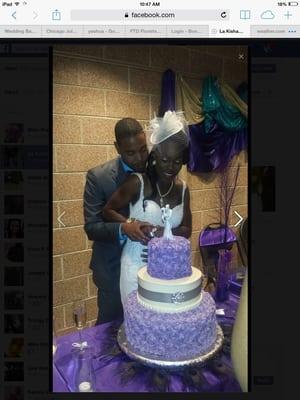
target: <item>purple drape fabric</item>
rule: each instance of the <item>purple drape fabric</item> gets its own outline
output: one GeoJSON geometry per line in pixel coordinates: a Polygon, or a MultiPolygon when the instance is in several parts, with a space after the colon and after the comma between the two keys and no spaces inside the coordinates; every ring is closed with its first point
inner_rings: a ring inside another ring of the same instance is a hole
{"type": "Polygon", "coordinates": [[[218,170],[219,171],[225,168],[233,157],[243,150],[247,148],[247,128],[234,132],[228,132],[222,131],[216,123],[208,134],[205,132],[203,123],[199,124],[189,125],[189,138],[190,142],[189,147],[189,159],[187,167],[190,172],[209,172],[218,170]]]}
{"type": "MultiPolygon", "coordinates": [[[[222,129],[215,122],[212,126],[209,132],[205,132],[204,123],[189,125],[189,137],[190,141],[189,150],[189,160],[187,167],[190,172],[205,172],[218,171],[223,169],[227,166],[231,159],[241,151],[247,149],[247,128],[236,131],[226,131],[222,129]]],[[[169,69],[164,72],[162,79],[161,100],[159,115],[162,116],[167,110],[176,110],[176,84],[175,73],[169,69]]]]}
{"type": "MultiPolygon", "coordinates": [[[[104,324],[83,330],[83,339],[87,341],[92,348],[94,353],[98,355],[94,360],[94,366],[96,377],[96,390],[99,392],[149,392],[148,379],[145,373],[138,374],[133,380],[127,383],[122,383],[119,371],[122,363],[126,363],[130,360],[125,356],[123,358],[117,357],[113,358],[106,363],[101,362],[101,355],[106,355],[105,344],[107,337],[107,329],[110,324],[104,324]]],[[[72,355],[72,342],[78,342],[78,335],[77,332],[58,337],[58,346],[54,358],[53,381],[53,392],[69,392],[74,391],[74,368],[75,364],[72,355]]],[[[207,381],[207,386],[204,391],[213,392],[240,392],[241,390],[237,381],[230,375],[218,376],[212,372],[209,368],[204,367],[203,372],[207,381]]],[[[219,323],[233,324],[239,298],[231,294],[230,297],[225,303],[219,303],[216,308],[223,308],[225,312],[225,316],[217,316],[219,323]]],[[[169,387],[169,391],[174,392],[180,392],[184,391],[183,383],[180,377],[172,374],[169,387]]],[[[223,354],[222,359],[225,365],[231,365],[230,359],[227,355],[223,354]]]]}
{"type": "Polygon", "coordinates": [[[176,110],[176,80],[175,73],[171,70],[169,69],[164,72],[162,79],[161,98],[159,113],[159,116],[163,116],[165,112],[169,110],[174,111],[176,110]]]}

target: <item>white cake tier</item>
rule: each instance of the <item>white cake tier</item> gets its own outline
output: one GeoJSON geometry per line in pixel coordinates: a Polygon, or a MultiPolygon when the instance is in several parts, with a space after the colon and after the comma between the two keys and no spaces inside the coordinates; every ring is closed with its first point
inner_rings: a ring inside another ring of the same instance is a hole
{"type": "Polygon", "coordinates": [[[201,293],[202,275],[201,271],[193,267],[191,276],[183,278],[170,280],[164,280],[151,277],[147,271],[147,267],[143,267],[138,272],[138,285],[137,298],[139,303],[148,308],[162,312],[179,312],[186,311],[195,307],[201,302],[201,293]]]}

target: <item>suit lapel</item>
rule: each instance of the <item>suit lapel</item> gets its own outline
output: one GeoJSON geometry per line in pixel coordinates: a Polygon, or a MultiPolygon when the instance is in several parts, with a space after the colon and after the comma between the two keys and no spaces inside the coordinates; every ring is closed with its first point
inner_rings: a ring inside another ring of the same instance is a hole
{"type": "Polygon", "coordinates": [[[128,175],[124,170],[123,166],[122,166],[120,157],[119,156],[116,160],[115,164],[111,171],[112,177],[115,182],[117,188],[118,187],[125,181],[125,180],[128,175]]]}
{"type": "MultiPolygon", "coordinates": [[[[124,169],[121,162],[121,158],[120,157],[116,159],[116,162],[113,168],[112,169],[112,179],[114,180],[116,189],[125,181],[128,176],[128,173],[124,171],[124,169]]],[[[119,211],[120,213],[126,217],[130,216],[129,215],[129,206],[126,207],[126,208],[119,211]]]]}

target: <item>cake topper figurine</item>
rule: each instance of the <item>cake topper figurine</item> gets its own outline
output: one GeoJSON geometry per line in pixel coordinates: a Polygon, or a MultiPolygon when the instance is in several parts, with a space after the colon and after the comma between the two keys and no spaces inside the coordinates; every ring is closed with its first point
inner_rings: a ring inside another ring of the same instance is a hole
{"type": "Polygon", "coordinates": [[[161,208],[162,216],[162,220],[164,224],[164,230],[163,237],[168,239],[171,240],[173,239],[173,236],[171,228],[171,221],[172,211],[169,206],[169,204],[165,205],[167,206],[161,208]]]}

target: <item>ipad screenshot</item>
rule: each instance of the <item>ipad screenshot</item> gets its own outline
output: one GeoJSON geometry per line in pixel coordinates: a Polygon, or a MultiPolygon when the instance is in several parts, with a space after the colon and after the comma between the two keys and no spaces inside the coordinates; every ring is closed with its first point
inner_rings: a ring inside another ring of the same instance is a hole
{"type": "Polygon", "coordinates": [[[284,398],[284,356],[283,289],[289,288],[289,274],[282,274],[286,264],[284,249],[292,246],[283,224],[294,211],[297,150],[295,142],[297,128],[300,55],[300,3],[268,1],[251,3],[213,0],[206,4],[194,1],[135,1],[102,3],[95,1],[43,1],[0,2],[0,235],[1,327],[3,338],[0,345],[1,380],[0,393],[5,400],[27,400],[59,399],[71,396],[120,399],[143,396],[151,398],[208,398],[284,398]]]}

